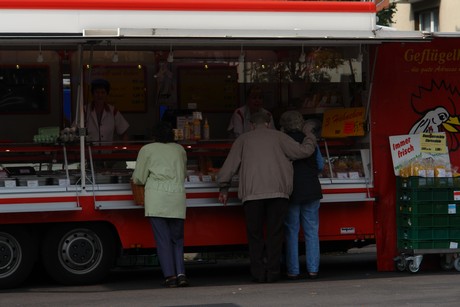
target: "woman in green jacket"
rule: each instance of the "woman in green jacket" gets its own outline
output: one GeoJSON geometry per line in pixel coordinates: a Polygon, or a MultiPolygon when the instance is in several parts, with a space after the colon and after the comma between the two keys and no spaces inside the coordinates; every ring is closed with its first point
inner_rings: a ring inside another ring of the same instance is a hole
{"type": "Polygon", "coordinates": [[[165,278],[164,287],[189,286],[185,273],[183,252],[184,240],[184,222],[186,214],[186,197],[184,183],[186,175],[186,168],[187,160],[185,150],[181,145],[174,143],[174,134],[169,124],[162,122],[154,128],[154,136],[155,142],[143,146],[139,152],[132,178],[135,184],[145,185],[145,216],[149,218],[153,229],[160,265],[165,278]]]}

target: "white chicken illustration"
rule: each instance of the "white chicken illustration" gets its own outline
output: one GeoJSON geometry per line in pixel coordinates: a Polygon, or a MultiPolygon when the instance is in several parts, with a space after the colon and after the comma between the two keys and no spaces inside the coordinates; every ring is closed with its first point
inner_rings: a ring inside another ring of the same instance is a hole
{"type": "Polygon", "coordinates": [[[418,91],[412,94],[411,101],[412,110],[421,117],[411,127],[409,134],[428,133],[445,132],[446,134],[449,151],[454,152],[460,149],[460,122],[457,110],[460,94],[460,92],[456,86],[447,83],[443,80],[437,81],[431,79],[431,83],[428,87],[422,86],[419,87],[418,91]]]}
{"type": "Polygon", "coordinates": [[[414,124],[411,129],[409,133],[411,134],[426,133],[434,133],[442,131],[441,126],[448,132],[459,132],[458,128],[454,126],[460,125],[458,117],[451,117],[448,111],[443,107],[437,107],[436,109],[428,111],[424,116],[424,117],[414,124]]]}

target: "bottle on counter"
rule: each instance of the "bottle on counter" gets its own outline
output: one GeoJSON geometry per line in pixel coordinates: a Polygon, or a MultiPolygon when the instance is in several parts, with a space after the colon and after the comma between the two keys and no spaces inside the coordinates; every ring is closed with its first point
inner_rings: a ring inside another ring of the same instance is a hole
{"type": "Polygon", "coordinates": [[[184,124],[184,130],[183,137],[184,135],[184,140],[190,140],[191,138],[191,132],[190,134],[191,130],[190,127],[188,120],[186,120],[184,124]]]}
{"type": "MultiPolygon", "coordinates": [[[[200,140],[201,138],[201,116],[202,115],[198,116],[194,114],[194,118],[192,123],[193,129],[193,140],[200,140]]],[[[197,113],[199,112],[195,112],[193,113],[197,113]]]]}
{"type": "Polygon", "coordinates": [[[210,129],[207,118],[206,117],[203,127],[203,139],[205,140],[209,140],[210,138],[210,129]]]}

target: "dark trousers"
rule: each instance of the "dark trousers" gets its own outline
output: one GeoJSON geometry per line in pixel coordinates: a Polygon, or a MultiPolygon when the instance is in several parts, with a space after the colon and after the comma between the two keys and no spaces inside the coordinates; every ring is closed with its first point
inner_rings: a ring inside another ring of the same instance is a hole
{"type": "Polygon", "coordinates": [[[185,274],[184,257],[184,219],[154,217],[149,217],[153,230],[157,248],[157,253],[162,271],[165,278],[172,276],[176,276],[180,274],[185,274]]]}
{"type": "Polygon", "coordinates": [[[284,223],[288,208],[288,199],[280,198],[274,198],[270,199],[265,199],[248,201],[244,202],[244,206],[247,229],[247,233],[251,266],[251,273],[254,279],[260,282],[277,280],[280,275],[280,263],[282,252],[284,233],[284,223]]]}

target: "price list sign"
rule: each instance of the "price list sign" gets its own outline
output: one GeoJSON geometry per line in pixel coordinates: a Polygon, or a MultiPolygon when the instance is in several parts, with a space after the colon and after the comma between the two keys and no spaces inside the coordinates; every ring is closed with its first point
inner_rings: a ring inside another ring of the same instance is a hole
{"type": "Polygon", "coordinates": [[[446,137],[445,133],[421,133],[420,138],[421,152],[431,153],[436,154],[447,153],[447,148],[446,137]]]}

